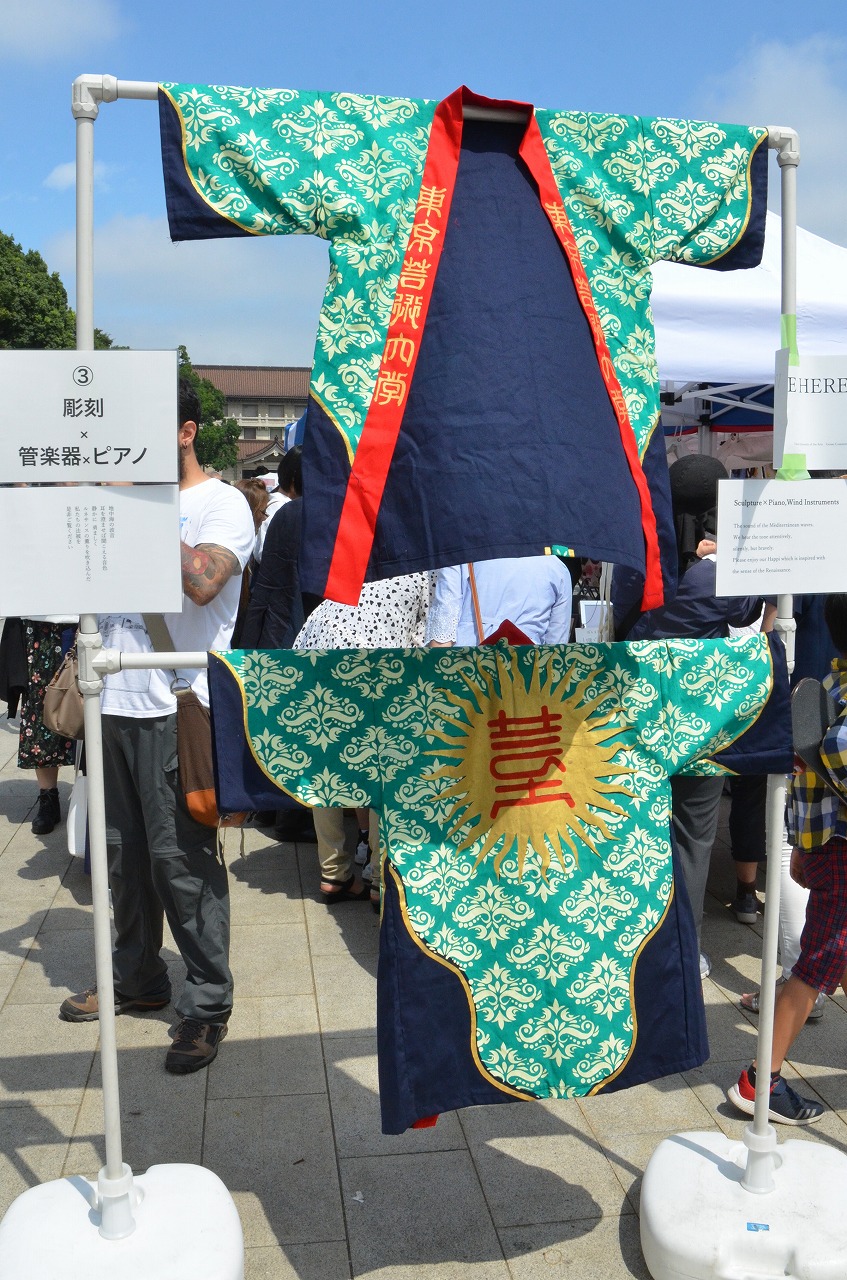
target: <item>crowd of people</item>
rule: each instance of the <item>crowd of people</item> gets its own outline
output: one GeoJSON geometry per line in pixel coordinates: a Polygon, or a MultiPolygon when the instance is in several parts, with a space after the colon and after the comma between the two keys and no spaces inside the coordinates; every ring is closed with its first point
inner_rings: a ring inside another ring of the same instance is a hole
{"type": "MultiPolygon", "coordinates": [[[[174,651],[250,648],[336,649],[480,644],[506,624],[515,643],[560,644],[573,638],[575,593],[591,593],[595,568],[549,556],[461,565],[366,584],[356,607],[304,595],[298,577],[303,481],[299,446],[285,454],[272,492],[261,478],[228,485],[205,474],[194,448],[200,409],[193,388],[182,380],[178,424],[183,611],[157,618],[109,614],[98,619],[104,646],[134,653],[163,647],[151,641],[163,623],[174,651]]],[[[176,686],[190,686],[205,707],[209,702],[205,670],[128,670],[106,677],[102,702],[108,860],[115,929],[113,961],[117,1013],[162,1009],[172,998],[162,953],[165,918],[186,967],[186,981],[174,1005],[178,1020],[164,1063],[169,1073],[186,1074],[209,1066],[226,1034],[234,993],[229,958],[230,916],[227,874],[212,828],[197,823],[188,810],[177,772],[176,686]]],[[[822,770],[796,773],[790,784],[780,912],[781,961],[771,1077],[771,1119],[794,1125],[819,1119],[823,1106],[800,1096],[781,1078],[782,1063],[805,1020],[822,1017],[826,996],[847,985],[847,596],[832,597],[799,602],[797,673],[826,677],[838,713],[821,747],[822,770]]],[[[715,593],[715,499],[721,465],[708,458],[684,458],[670,468],[681,575],[678,595],[669,605],[629,621],[619,639],[715,638],[771,626],[775,604],[758,598],[720,599],[715,593]]],[[[0,690],[12,713],[21,697],[19,767],[35,771],[40,793],[32,832],[47,835],[60,821],[57,769],[73,760],[75,745],[46,731],[39,713],[45,687],[73,636],[73,618],[24,619],[4,632],[0,690]]],[[[281,839],[316,839],[321,898],[330,909],[346,901],[368,902],[380,910],[379,815],[358,810],[355,850],[348,843],[343,809],[288,810],[257,816],[281,839]]],[[[674,778],[671,810],[675,844],[699,939],[724,778],[674,778]]],[[[763,908],[755,886],[765,851],[765,778],[732,779],[730,834],[738,887],[730,905],[740,923],[754,924],[763,908]]],[[[99,992],[93,987],[64,999],[59,1016],[72,1023],[99,1018],[99,992]]],[[[757,1064],[753,1062],[727,1093],[734,1106],[752,1114],[757,1064]]],[[[742,994],[742,1007],[758,1013],[759,991],[742,994]]],[[[701,947],[701,975],[707,976],[711,964],[701,947]]]]}

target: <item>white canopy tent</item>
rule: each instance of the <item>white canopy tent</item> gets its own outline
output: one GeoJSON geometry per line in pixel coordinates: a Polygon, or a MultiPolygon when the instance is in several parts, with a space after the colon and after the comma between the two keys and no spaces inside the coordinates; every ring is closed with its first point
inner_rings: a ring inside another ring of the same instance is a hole
{"type": "MultiPolygon", "coordinates": [[[[754,269],[730,272],[691,269],[671,262],[655,265],[652,304],[656,328],[656,347],[663,392],[663,423],[680,434],[667,440],[669,456],[700,452],[717,454],[729,471],[768,464],[772,458],[771,411],[775,353],[780,344],[781,218],[768,212],[763,261],[754,269]],[[738,422],[737,408],[743,408],[743,423],[738,422]],[[730,413],[733,426],[721,424],[730,413]],[[705,418],[711,427],[715,435],[702,425],[705,418]]],[[[847,354],[847,249],[797,227],[797,319],[799,349],[815,355],[847,354]]]]}
{"type": "MultiPolygon", "coordinates": [[[[773,383],[775,350],[780,346],[781,218],[769,212],[762,264],[753,269],[729,272],[689,268],[672,263],[659,263],[653,268],[654,282],[652,305],[656,328],[656,345],[660,379],[664,383],[684,384],[693,383],[760,385],[773,383]]],[[[799,349],[819,355],[847,354],[847,249],[797,227],[797,320],[799,349]]]]}

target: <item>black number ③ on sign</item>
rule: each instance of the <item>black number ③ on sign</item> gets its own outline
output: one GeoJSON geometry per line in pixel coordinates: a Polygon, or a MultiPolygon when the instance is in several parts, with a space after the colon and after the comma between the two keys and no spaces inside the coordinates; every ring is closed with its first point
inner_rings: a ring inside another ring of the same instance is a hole
{"type": "Polygon", "coordinates": [[[74,369],[73,374],[74,382],[78,385],[84,386],[90,384],[93,380],[93,371],[87,366],[82,365],[74,369]]]}

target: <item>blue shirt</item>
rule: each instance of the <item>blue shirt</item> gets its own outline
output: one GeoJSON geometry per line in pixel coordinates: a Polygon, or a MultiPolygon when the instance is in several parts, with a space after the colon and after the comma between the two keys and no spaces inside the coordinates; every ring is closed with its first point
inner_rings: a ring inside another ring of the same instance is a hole
{"type": "Polygon", "coordinates": [[[570,574],[562,562],[552,555],[534,557],[497,559],[473,563],[484,634],[478,637],[467,564],[442,569],[437,572],[435,594],[427,622],[426,639],[473,646],[494,632],[507,619],[517,626],[536,644],[559,644],[568,642],[571,627],[572,585],[570,574]]]}

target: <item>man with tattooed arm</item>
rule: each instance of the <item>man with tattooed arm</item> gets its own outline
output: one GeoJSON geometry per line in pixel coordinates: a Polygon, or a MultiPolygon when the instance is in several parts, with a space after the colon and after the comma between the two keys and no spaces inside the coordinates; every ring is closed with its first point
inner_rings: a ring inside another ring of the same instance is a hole
{"type": "MultiPolygon", "coordinates": [[[[116,936],[113,954],[116,1013],[164,1009],[172,997],[167,967],[161,956],[165,915],[187,970],[186,983],[174,1004],[179,1020],[165,1062],[166,1071],[181,1075],[206,1067],[215,1057],[231,1011],[233,984],[229,963],[229,899],[226,869],[216,850],[216,830],[197,824],[188,812],[178,778],[175,678],[190,683],[201,702],[209,704],[206,670],[125,670],[106,677],[102,698],[107,844],[116,936]]],[[[201,409],[192,385],[181,377],[179,391],[180,526],[183,596],[181,613],[163,615],[176,652],[229,648],[239,599],[241,575],[253,549],[255,534],[250,508],[239,490],[207,477],[197,459],[194,446],[201,409]]],[[[104,646],[131,652],[151,652],[153,647],[142,615],[104,615],[98,620],[104,646]]],[[[93,1021],[99,1017],[98,993],[94,987],[63,1001],[59,1016],[68,1021],[93,1021]]]]}

